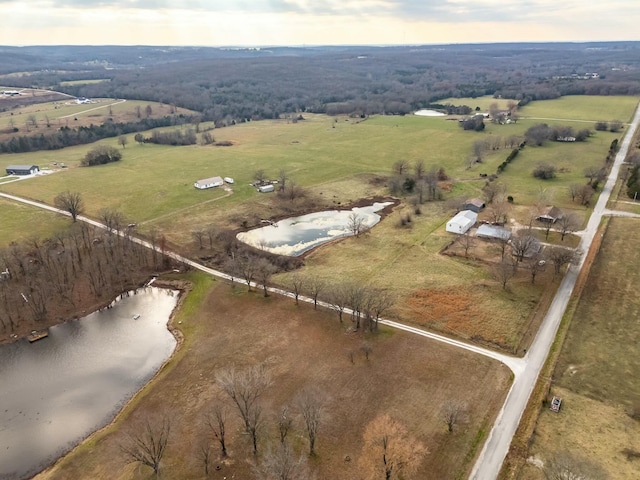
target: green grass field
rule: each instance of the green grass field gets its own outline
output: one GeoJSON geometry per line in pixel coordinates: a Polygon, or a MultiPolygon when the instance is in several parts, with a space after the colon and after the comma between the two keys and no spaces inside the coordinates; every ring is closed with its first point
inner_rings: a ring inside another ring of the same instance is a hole
{"type": "Polygon", "coordinates": [[[71,220],[60,215],[54,215],[38,208],[20,204],[1,198],[0,199],[0,248],[8,246],[11,242],[19,242],[33,238],[45,238],[50,237],[56,233],[66,230],[71,224],[71,220]]]}
{"type": "MultiPolygon", "coordinates": [[[[637,98],[629,96],[565,96],[557,99],[532,102],[521,109],[520,112],[523,117],[537,117],[555,119],[564,119],[581,120],[589,122],[619,120],[623,122],[630,122],[637,104],[637,98]]],[[[586,128],[593,128],[593,125],[586,125],[586,128]]],[[[575,128],[579,128],[576,124],[575,128]]]]}
{"type": "MultiPolygon", "coordinates": [[[[375,116],[365,120],[305,114],[305,121],[274,120],[244,123],[211,131],[217,141],[232,141],[232,147],[200,146],[176,147],[134,143],[132,134],[125,149],[118,147],[116,138],[98,142],[120,148],[124,156],[120,163],[88,168],[78,167],[80,161],[93,144],[56,151],[1,156],[0,165],[33,163],[44,167],[63,162],[70,167],[53,174],[1,186],[1,190],[49,203],[64,190],[80,191],[85,201],[87,215],[96,217],[101,208],[108,207],[120,210],[130,222],[139,223],[141,232],[154,228],[165,234],[173,247],[193,251],[191,231],[210,224],[238,229],[243,218],[271,216],[274,206],[274,196],[259,194],[249,185],[256,170],[264,169],[269,177],[276,178],[280,169],[286,169],[290,178],[326,204],[343,205],[358,199],[387,194],[384,178],[390,175],[393,162],[423,160],[427,166],[444,167],[451,179],[446,198],[480,196],[485,180],[480,173],[493,174],[510,150],[494,151],[483,163],[467,169],[467,160],[474,142],[495,135],[503,136],[520,135],[538,120],[524,120],[508,125],[488,124],[484,132],[464,132],[454,120],[412,116],[375,116]],[[196,180],[217,175],[234,177],[233,194],[220,189],[198,191],[192,186],[196,180]],[[382,181],[372,182],[377,175],[382,181]]],[[[401,318],[467,338],[481,338],[513,349],[517,347],[543,291],[542,286],[530,287],[525,274],[505,292],[493,279],[485,263],[440,255],[440,251],[453,238],[443,230],[446,221],[453,212],[440,203],[426,205],[410,230],[397,228],[401,208],[386,219],[365,238],[347,240],[318,250],[306,259],[307,271],[320,274],[331,281],[349,277],[373,285],[389,285],[404,300],[396,312],[401,318]],[[448,316],[444,319],[431,318],[425,312],[433,310],[433,299],[442,296],[456,302],[468,314],[448,316]],[[455,289],[474,292],[464,297],[449,298],[455,289]]],[[[563,144],[550,142],[543,147],[526,147],[497,180],[507,185],[507,194],[513,195],[516,218],[544,197],[545,203],[575,209],[585,219],[589,210],[571,204],[566,188],[572,183],[584,183],[583,167],[601,164],[613,139],[619,137],[609,132],[599,132],[584,143],[563,144]],[[554,180],[536,180],[531,173],[537,162],[552,162],[560,171],[554,180]]],[[[611,116],[629,118],[637,100],[614,97],[611,116]]],[[[572,97],[573,116],[589,110],[595,97],[584,97],[579,105],[572,97]]],[[[555,102],[537,102],[539,110],[549,103],[552,114],[555,102]]],[[[601,99],[597,97],[594,109],[601,109],[601,99]]],[[[130,109],[133,102],[122,103],[130,109]]]]}

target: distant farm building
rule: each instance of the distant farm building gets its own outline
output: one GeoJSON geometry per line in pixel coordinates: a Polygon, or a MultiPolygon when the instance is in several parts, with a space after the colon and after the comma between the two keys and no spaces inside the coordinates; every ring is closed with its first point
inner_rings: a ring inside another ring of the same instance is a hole
{"type": "Polygon", "coordinates": [[[273,184],[269,184],[265,185],[262,185],[258,187],[258,191],[261,193],[267,193],[272,192],[276,189],[275,188],[273,184]]]}
{"type": "Polygon", "coordinates": [[[511,236],[511,231],[507,229],[501,227],[484,224],[479,227],[477,231],[476,236],[480,238],[502,240],[507,241],[511,236]]]}
{"type": "Polygon", "coordinates": [[[39,166],[33,165],[11,165],[6,168],[6,173],[9,175],[31,175],[36,173],[40,170],[39,166]]]}
{"type": "Polygon", "coordinates": [[[562,211],[558,207],[552,206],[546,208],[536,219],[541,222],[550,223],[554,223],[563,217],[562,211]]]}
{"type": "Polygon", "coordinates": [[[466,200],[463,205],[463,210],[470,210],[476,213],[478,213],[483,209],[485,208],[485,202],[482,200],[478,198],[473,198],[466,200]]]}
{"type": "Polygon", "coordinates": [[[219,176],[209,178],[200,180],[194,183],[194,187],[200,189],[206,189],[211,188],[218,187],[223,185],[223,179],[219,176]]]}
{"type": "Polygon", "coordinates": [[[451,233],[462,234],[466,233],[477,221],[477,213],[469,210],[463,210],[446,223],[446,231],[451,233]]]}

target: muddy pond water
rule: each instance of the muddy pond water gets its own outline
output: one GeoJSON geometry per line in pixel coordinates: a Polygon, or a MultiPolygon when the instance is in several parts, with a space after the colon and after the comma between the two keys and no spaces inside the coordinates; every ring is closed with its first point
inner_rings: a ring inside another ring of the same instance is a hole
{"type": "Polygon", "coordinates": [[[349,226],[349,218],[353,213],[357,214],[367,228],[371,228],[379,222],[381,218],[376,212],[380,211],[393,202],[377,202],[372,205],[363,207],[356,207],[350,210],[333,210],[317,212],[301,216],[288,218],[269,225],[237,234],[238,240],[249,245],[271,253],[289,256],[298,256],[320,245],[338,238],[352,235],[349,226]]]}
{"type": "Polygon", "coordinates": [[[29,478],[53,462],[93,432],[108,424],[134,394],[151,379],[176,348],[176,340],[167,328],[168,320],[177,303],[178,293],[171,290],[148,287],[124,295],[112,304],[111,308],[50,328],[48,337],[30,344],[26,339],[0,347],[0,480],[29,478]]]}

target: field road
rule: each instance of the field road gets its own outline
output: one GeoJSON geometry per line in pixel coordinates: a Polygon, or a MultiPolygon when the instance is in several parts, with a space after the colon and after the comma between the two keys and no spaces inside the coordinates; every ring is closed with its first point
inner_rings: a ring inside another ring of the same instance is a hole
{"type": "Polygon", "coordinates": [[[583,234],[578,248],[586,254],[582,256],[579,264],[569,269],[562,282],[530,348],[524,358],[525,364],[524,370],[520,375],[516,375],[506,400],[472,471],[471,480],[491,480],[497,478],[511,442],[542,368],[545,362],[572,293],[579,273],[602,219],[603,215],[610,214],[605,208],[618,177],[620,168],[625,159],[635,132],[640,122],[640,108],[637,108],[631,124],[628,128],[605,185],[583,234]]]}
{"type": "MultiPolygon", "coordinates": [[[[579,264],[569,269],[559,287],[555,297],[527,354],[521,359],[429,332],[411,326],[388,320],[379,320],[382,324],[399,329],[500,361],[514,372],[514,380],[487,440],[473,468],[470,479],[475,480],[491,480],[497,478],[513,437],[554,339],[559,325],[568,303],[584,260],[584,255],[579,264]]],[[[640,121],[640,109],[637,109],[632,123],[628,128],[605,185],[583,234],[578,248],[584,252],[588,251],[595,236],[603,215],[617,214],[605,208],[611,194],[635,131],[640,121]]],[[[235,280],[229,275],[205,266],[173,252],[164,252],[171,258],[216,277],[228,280],[235,280]]],[[[71,216],[67,212],[48,205],[0,192],[0,197],[45,209],[66,216],[71,216]]],[[[122,232],[118,233],[150,249],[154,248],[161,253],[159,248],[144,240],[122,232]]],[[[106,226],[96,221],[83,216],[78,216],[78,220],[106,230],[106,226]]],[[[285,290],[269,287],[270,292],[294,298],[294,294],[285,290]]],[[[299,301],[313,303],[313,299],[299,295],[299,301]]],[[[332,308],[329,304],[322,302],[317,303],[323,307],[332,308]]]]}
{"type": "Polygon", "coordinates": [[[126,102],[126,99],[121,99],[109,104],[103,105],[85,110],[71,114],[63,116],[58,117],[55,119],[61,119],[78,116],[88,112],[100,109],[107,108],[107,107],[119,104],[126,102]]]}

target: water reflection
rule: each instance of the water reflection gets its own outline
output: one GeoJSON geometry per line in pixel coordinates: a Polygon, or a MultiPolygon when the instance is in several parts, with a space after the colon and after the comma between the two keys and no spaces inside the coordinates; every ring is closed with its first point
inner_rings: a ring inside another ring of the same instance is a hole
{"type": "Polygon", "coordinates": [[[298,256],[317,246],[338,238],[348,236],[352,234],[349,228],[349,218],[354,212],[362,219],[364,224],[369,228],[378,223],[381,217],[376,213],[393,202],[377,202],[370,206],[364,207],[356,207],[351,210],[335,210],[318,212],[296,217],[288,218],[267,226],[240,233],[237,236],[238,240],[257,248],[276,254],[291,256],[298,256]]]}
{"type": "Polygon", "coordinates": [[[31,344],[24,340],[0,347],[0,480],[28,478],[51,463],[94,431],[107,424],[130,398],[152,377],[173,352],[177,341],[165,327],[178,298],[172,291],[155,288],[145,288],[112,304],[110,308],[92,314],[80,320],[68,322],[51,328],[48,337],[31,344]],[[139,312],[140,319],[132,319],[139,312]]]}

